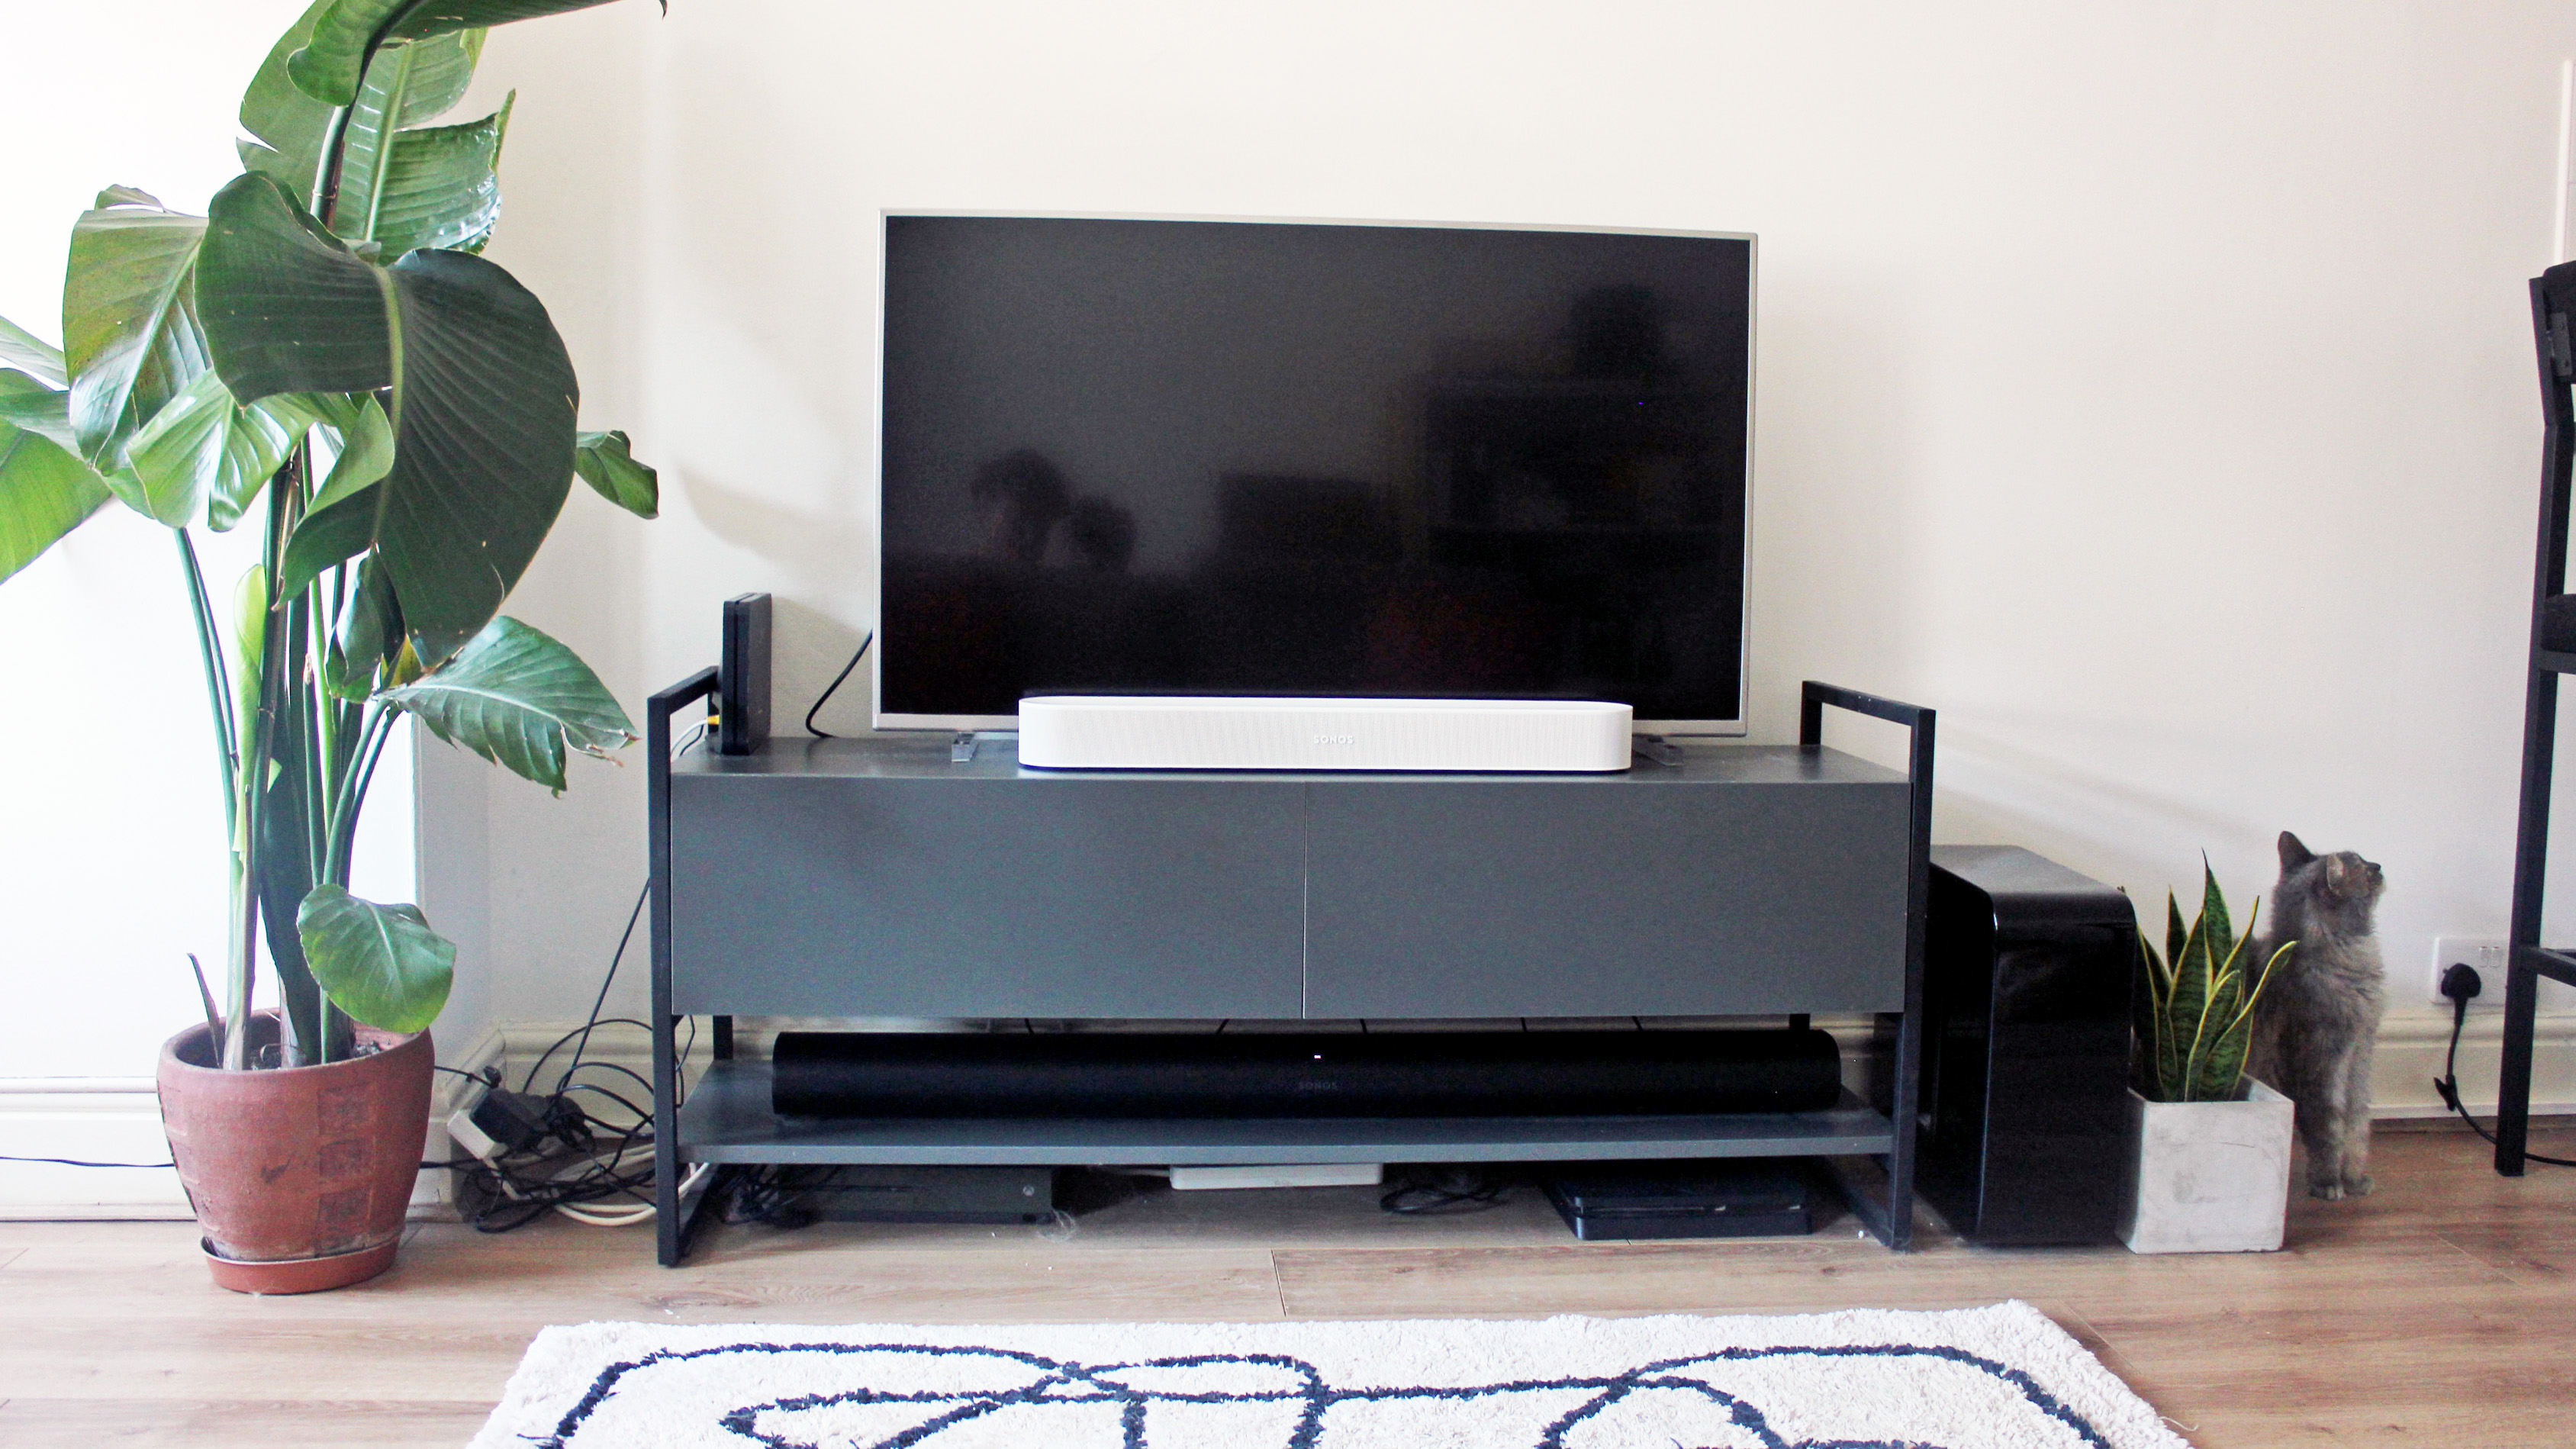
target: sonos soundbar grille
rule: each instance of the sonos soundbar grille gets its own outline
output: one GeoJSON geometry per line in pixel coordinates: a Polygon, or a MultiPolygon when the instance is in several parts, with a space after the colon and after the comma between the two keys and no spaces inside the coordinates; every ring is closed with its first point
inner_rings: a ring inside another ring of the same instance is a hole
{"type": "Polygon", "coordinates": [[[1613,772],[1629,768],[1633,717],[1630,705],[1597,701],[1056,695],[1024,697],[1019,706],[1019,763],[1045,769],[1338,770],[1474,772],[1613,772]]]}

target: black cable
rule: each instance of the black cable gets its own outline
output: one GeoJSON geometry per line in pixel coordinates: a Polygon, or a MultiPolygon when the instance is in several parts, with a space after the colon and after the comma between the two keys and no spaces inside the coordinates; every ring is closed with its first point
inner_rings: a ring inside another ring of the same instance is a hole
{"type": "Polygon", "coordinates": [[[46,1157],[0,1155],[0,1161],[54,1164],[88,1168],[145,1169],[175,1168],[175,1161],[145,1164],[141,1163],[102,1162],[46,1157]]]}
{"type": "MultiPolygon", "coordinates": [[[[2433,1086],[2446,1105],[2454,1112],[2481,1138],[2491,1145],[2495,1145],[2496,1138],[2469,1113],[2461,1099],[2456,1078],[2456,1056],[2464,1027],[2468,996],[2453,996],[2454,1023],[2446,1055],[2445,1074],[2434,1081],[2433,1086]]],[[[2576,1160],[2561,1159],[2526,1150],[2523,1154],[2526,1160],[2565,1167],[2576,1167],[2576,1160]]]]}
{"type": "MultiPolygon", "coordinates": [[[[648,1096],[652,1089],[650,1081],[638,1072],[617,1063],[594,1060],[581,1064],[576,1068],[569,1068],[563,1073],[567,1091],[573,1087],[569,1080],[576,1070],[608,1071],[626,1077],[641,1087],[648,1096]]],[[[580,1084],[587,1090],[598,1090],[586,1084],[580,1084]]]]}
{"type": "Polygon", "coordinates": [[[650,1032],[650,1023],[634,1018],[599,1018],[561,1035],[550,1044],[531,1067],[523,1079],[523,1091],[533,1091],[536,1074],[555,1053],[598,1026],[630,1026],[650,1032]]]}
{"type": "Polygon", "coordinates": [[[581,1040],[575,1047],[571,1064],[564,1074],[566,1078],[579,1067],[591,1033],[598,1021],[607,995],[614,980],[651,889],[649,876],[638,896],[612,957],[610,964],[581,1034],[581,1040]]]}
{"type": "MultiPolygon", "coordinates": [[[[502,1233],[527,1225],[555,1208],[610,1201],[653,1204],[654,1167],[651,1161],[623,1165],[653,1142],[650,1080],[618,1063],[585,1058],[588,1045],[601,1026],[628,1026],[650,1032],[647,1021],[601,1015],[651,893],[649,880],[638,894],[584,1024],[552,1041],[524,1072],[521,1091],[547,1100],[545,1133],[527,1146],[489,1161],[467,1157],[436,1165],[459,1173],[457,1199],[460,1214],[481,1233],[502,1233]],[[640,1101],[608,1086],[576,1078],[585,1072],[618,1075],[641,1086],[640,1101]],[[613,1122],[579,1105],[584,1096],[612,1103],[632,1120],[613,1122]],[[539,1089],[552,1059],[569,1045],[572,1058],[539,1089]]],[[[498,1080],[477,1077],[496,1087],[498,1080]]]]}
{"type": "Polygon", "coordinates": [[[804,726],[808,733],[819,738],[840,738],[820,729],[815,723],[818,712],[852,671],[866,652],[873,640],[873,631],[869,630],[847,663],[810,707],[804,719],[804,726]]]}

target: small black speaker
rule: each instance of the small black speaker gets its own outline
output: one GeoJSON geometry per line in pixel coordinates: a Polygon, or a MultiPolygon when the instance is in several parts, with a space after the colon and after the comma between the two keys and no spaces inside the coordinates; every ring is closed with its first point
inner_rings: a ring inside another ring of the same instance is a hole
{"type": "Polygon", "coordinates": [[[770,727],[772,598],[768,593],[748,593],[723,603],[715,752],[723,755],[751,754],[767,741],[770,727]]]}
{"type": "Polygon", "coordinates": [[[1988,1245],[2088,1244],[2115,1240],[2126,1167],[2131,987],[2137,954],[2134,916],[2127,896],[2016,846],[1934,847],[1925,956],[1925,1031],[1920,1100],[1919,1189],[1965,1239],[1988,1245]]]}

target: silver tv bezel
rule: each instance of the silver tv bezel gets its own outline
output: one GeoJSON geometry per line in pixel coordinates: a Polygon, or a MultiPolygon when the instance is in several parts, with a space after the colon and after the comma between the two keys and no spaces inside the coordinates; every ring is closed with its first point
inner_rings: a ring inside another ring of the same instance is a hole
{"type": "MultiPolygon", "coordinates": [[[[1750,587],[1756,445],[1754,423],[1758,350],[1759,244],[1756,234],[1745,232],[1555,224],[981,209],[880,208],[879,216],[879,304],[876,315],[875,355],[878,361],[874,424],[879,449],[873,495],[877,556],[870,594],[871,620],[883,632],[883,409],[886,264],[885,222],[896,217],[1208,222],[1668,236],[1741,241],[1748,243],[1747,344],[1743,544],[1739,576],[1738,718],[1716,720],[1635,720],[1636,732],[1666,735],[1744,736],[1749,728],[1750,587]]],[[[879,731],[1012,731],[1018,728],[1017,714],[984,715],[901,713],[884,710],[882,682],[883,640],[868,652],[872,728],[879,731]]]]}

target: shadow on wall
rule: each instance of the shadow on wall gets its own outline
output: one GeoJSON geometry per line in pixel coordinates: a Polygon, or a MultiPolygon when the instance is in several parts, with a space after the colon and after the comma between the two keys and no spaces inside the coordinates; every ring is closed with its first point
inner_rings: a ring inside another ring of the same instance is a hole
{"type": "Polygon", "coordinates": [[[774,562],[813,582],[842,584],[869,569],[874,548],[868,532],[853,518],[785,507],[708,481],[696,473],[673,469],[671,473],[698,520],[718,539],[774,562]]]}
{"type": "MultiPolygon", "coordinates": [[[[772,721],[775,733],[785,736],[802,735],[806,713],[851,658],[864,636],[861,631],[834,617],[787,598],[773,599],[772,721]]],[[[867,731],[872,720],[872,671],[862,662],[842,683],[816,717],[816,726],[833,735],[849,735],[867,731]]]]}
{"type": "Polygon", "coordinates": [[[2221,878],[2270,881],[2270,843],[2279,826],[2224,812],[2179,794],[2150,790],[2129,779],[1956,725],[1948,716],[1942,720],[1939,778],[1945,818],[1935,817],[1943,840],[1998,839],[2023,844],[2086,874],[2113,881],[2157,881],[2174,876],[2184,863],[2208,848],[2221,878]]]}
{"type": "MultiPolygon", "coordinates": [[[[688,469],[665,469],[665,486],[684,498],[696,520],[715,538],[769,562],[768,576],[810,597],[847,597],[861,593],[872,581],[874,562],[872,533],[855,518],[783,506],[709,481],[688,469]]],[[[783,595],[773,600],[772,716],[779,734],[803,734],[805,713],[859,647],[861,629],[783,595]]],[[[870,671],[862,665],[844,681],[816,721],[826,732],[845,734],[866,730],[871,717],[870,671]]],[[[746,582],[726,595],[756,585],[746,582]]]]}
{"type": "Polygon", "coordinates": [[[1802,275],[1776,269],[1765,274],[1757,334],[1752,515],[1747,547],[1748,712],[1756,739],[1795,740],[1799,681],[1811,677],[1905,698],[1928,664],[1924,599],[1931,576],[1925,465],[1924,345],[1906,296],[1843,271],[1802,275]]]}

